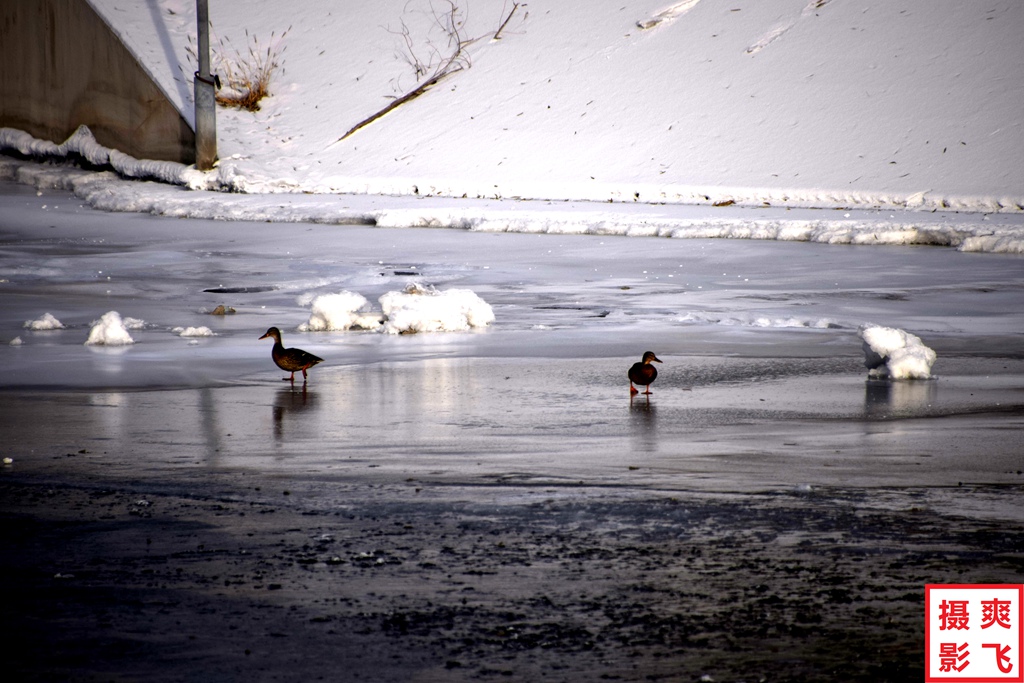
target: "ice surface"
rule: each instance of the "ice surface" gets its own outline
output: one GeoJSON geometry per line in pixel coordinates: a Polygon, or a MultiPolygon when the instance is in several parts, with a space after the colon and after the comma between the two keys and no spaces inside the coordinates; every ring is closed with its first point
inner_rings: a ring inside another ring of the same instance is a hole
{"type": "Polygon", "coordinates": [[[771,241],[649,239],[610,235],[533,234],[341,225],[189,220],[96,211],[67,193],[0,182],[0,336],[1,426],[19,467],[58,467],[51,455],[85,449],[103,455],[105,467],[133,474],[176,467],[183,472],[251,468],[326,481],[332,476],[486,483],[512,480],[542,487],[588,482],[609,486],[728,489],[831,485],[956,485],[958,481],[1015,482],[1020,452],[1024,275],[1017,256],[969,253],[931,247],[835,245],[771,241]],[[442,292],[467,289],[489,305],[495,320],[472,333],[384,334],[367,330],[292,332],[286,341],[324,358],[304,386],[283,383],[266,344],[255,341],[271,325],[294,330],[310,318],[312,301],[345,289],[374,302],[415,282],[442,292]],[[865,379],[859,329],[869,323],[916,334],[938,353],[939,378],[917,382],[865,379]],[[111,309],[146,323],[130,332],[135,344],[115,347],[81,345],[92,322],[111,309]],[[664,361],[650,399],[630,402],[625,370],[648,348],[664,361]],[[46,310],[66,328],[36,331],[23,327],[46,310]],[[179,327],[207,327],[215,336],[183,340],[168,332],[179,327]],[[235,315],[210,316],[218,304],[235,310],[235,315]],[[63,426],[41,435],[40,421],[63,426]]]}

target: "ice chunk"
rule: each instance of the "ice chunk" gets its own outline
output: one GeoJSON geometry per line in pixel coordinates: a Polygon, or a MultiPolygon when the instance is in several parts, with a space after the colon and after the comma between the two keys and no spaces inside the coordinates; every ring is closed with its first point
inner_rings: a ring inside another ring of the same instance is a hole
{"type": "Polygon", "coordinates": [[[123,320],[117,311],[110,311],[102,316],[100,320],[93,323],[86,345],[105,345],[116,346],[129,345],[134,343],[123,320]]]}
{"type": "Polygon", "coordinates": [[[382,331],[391,334],[445,331],[462,331],[477,327],[484,327],[495,320],[491,306],[469,289],[454,289],[438,291],[431,287],[413,283],[401,292],[388,292],[379,298],[386,320],[382,331]]]}
{"type": "Polygon", "coordinates": [[[36,320],[28,321],[24,322],[24,328],[36,331],[63,329],[66,327],[58,319],[48,312],[36,320]]]}
{"type": "Polygon", "coordinates": [[[172,331],[182,337],[210,337],[215,336],[215,333],[209,328],[205,326],[195,327],[175,327],[172,331]]]}
{"type": "Polygon", "coordinates": [[[859,335],[862,339],[866,366],[869,370],[869,375],[875,377],[888,377],[894,379],[927,379],[931,377],[931,368],[936,358],[936,353],[924,344],[919,337],[900,329],[871,325],[863,325],[859,331],[859,335]]]}
{"type": "Polygon", "coordinates": [[[348,291],[343,291],[338,293],[318,296],[312,300],[310,317],[308,321],[299,326],[299,331],[338,331],[356,328],[367,329],[378,329],[381,323],[381,315],[364,312],[369,302],[360,294],[348,291]]]}

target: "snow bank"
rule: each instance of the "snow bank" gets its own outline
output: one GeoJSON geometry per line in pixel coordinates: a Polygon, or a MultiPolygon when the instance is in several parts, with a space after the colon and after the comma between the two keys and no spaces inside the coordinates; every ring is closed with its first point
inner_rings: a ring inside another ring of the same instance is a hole
{"type": "Polygon", "coordinates": [[[742,209],[737,206],[701,208],[683,204],[603,203],[585,202],[547,203],[518,200],[460,200],[422,197],[418,199],[364,195],[271,194],[267,195],[240,194],[216,178],[209,182],[217,188],[234,191],[191,191],[185,187],[125,180],[112,171],[93,171],[0,158],[0,178],[17,181],[43,190],[58,189],[68,191],[99,210],[147,213],[182,218],[290,223],[304,222],[339,225],[372,225],[397,228],[426,227],[474,231],[549,234],[608,235],[686,239],[708,238],[795,241],[852,245],[916,245],[947,246],[963,251],[1012,254],[1024,254],[1024,214],[1004,212],[988,215],[909,211],[850,210],[843,212],[790,211],[774,208],[742,209]]]}
{"type": "Polygon", "coordinates": [[[24,322],[24,328],[35,331],[50,330],[64,329],[65,327],[58,319],[48,312],[36,320],[28,321],[24,322]]]}
{"type": "MultiPolygon", "coordinates": [[[[135,344],[128,331],[126,323],[117,311],[110,311],[102,316],[100,320],[94,322],[85,345],[99,345],[118,346],[135,344]]],[[[126,321],[140,322],[130,318],[126,321]]]]}
{"type": "Polygon", "coordinates": [[[373,213],[373,218],[377,227],[419,227],[450,228],[481,232],[608,235],[692,239],[740,239],[813,242],[831,244],[872,245],[914,245],[947,246],[966,251],[1024,254],[1024,226],[1017,224],[994,224],[983,219],[941,223],[928,216],[907,213],[897,217],[887,214],[867,219],[863,217],[822,218],[816,219],[728,217],[675,217],[671,206],[652,207],[625,212],[602,211],[594,205],[582,211],[463,209],[456,207],[382,210],[373,213]]]}
{"type": "Polygon", "coordinates": [[[394,334],[445,331],[462,331],[486,326],[495,320],[491,306],[469,289],[454,289],[438,291],[431,287],[412,283],[402,292],[388,292],[379,298],[386,319],[382,328],[383,333],[394,334]]]}
{"type": "MultiPolygon", "coordinates": [[[[318,296],[308,302],[311,307],[311,313],[308,321],[299,326],[299,331],[340,331],[352,329],[378,329],[381,324],[381,315],[363,312],[369,305],[365,297],[357,293],[346,291],[318,296]]],[[[300,301],[304,306],[306,301],[300,301]]]]}
{"type": "Polygon", "coordinates": [[[888,377],[894,379],[927,379],[931,377],[931,368],[936,358],[935,351],[924,345],[919,337],[902,330],[874,325],[864,325],[859,331],[865,354],[865,363],[871,377],[888,377]]]}
{"type": "Polygon", "coordinates": [[[157,180],[162,182],[186,186],[196,190],[213,186],[207,174],[180,163],[167,161],[140,160],[118,151],[106,148],[98,143],[87,125],[80,125],[68,139],[60,144],[38,139],[20,130],[5,127],[0,129],[0,151],[13,150],[24,156],[49,159],[83,160],[94,166],[110,168],[124,178],[157,180]]]}

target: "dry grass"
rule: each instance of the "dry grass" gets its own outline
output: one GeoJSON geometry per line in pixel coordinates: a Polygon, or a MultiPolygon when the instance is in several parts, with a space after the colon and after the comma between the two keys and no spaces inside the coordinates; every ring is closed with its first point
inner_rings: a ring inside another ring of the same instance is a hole
{"type": "MultiPolygon", "coordinates": [[[[279,34],[271,33],[269,44],[264,47],[256,36],[245,31],[246,38],[244,52],[233,45],[229,38],[219,38],[211,50],[211,71],[219,78],[220,86],[216,96],[217,103],[225,107],[234,107],[254,112],[259,110],[261,100],[270,95],[270,85],[277,72],[284,73],[283,57],[286,47],[281,44],[292,27],[279,34]]],[[[197,64],[199,60],[190,36],[186,50],[190,62],[197,64]]]]}

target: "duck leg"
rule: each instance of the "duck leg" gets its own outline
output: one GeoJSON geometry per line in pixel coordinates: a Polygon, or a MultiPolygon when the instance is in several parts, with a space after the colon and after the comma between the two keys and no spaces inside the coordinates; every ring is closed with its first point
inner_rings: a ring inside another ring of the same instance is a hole
{"type": "Polygon", "coordinates": [[[634,395],[640,392],[634,387],[632,382],[630,382],[630,395],[634,395]]]}

